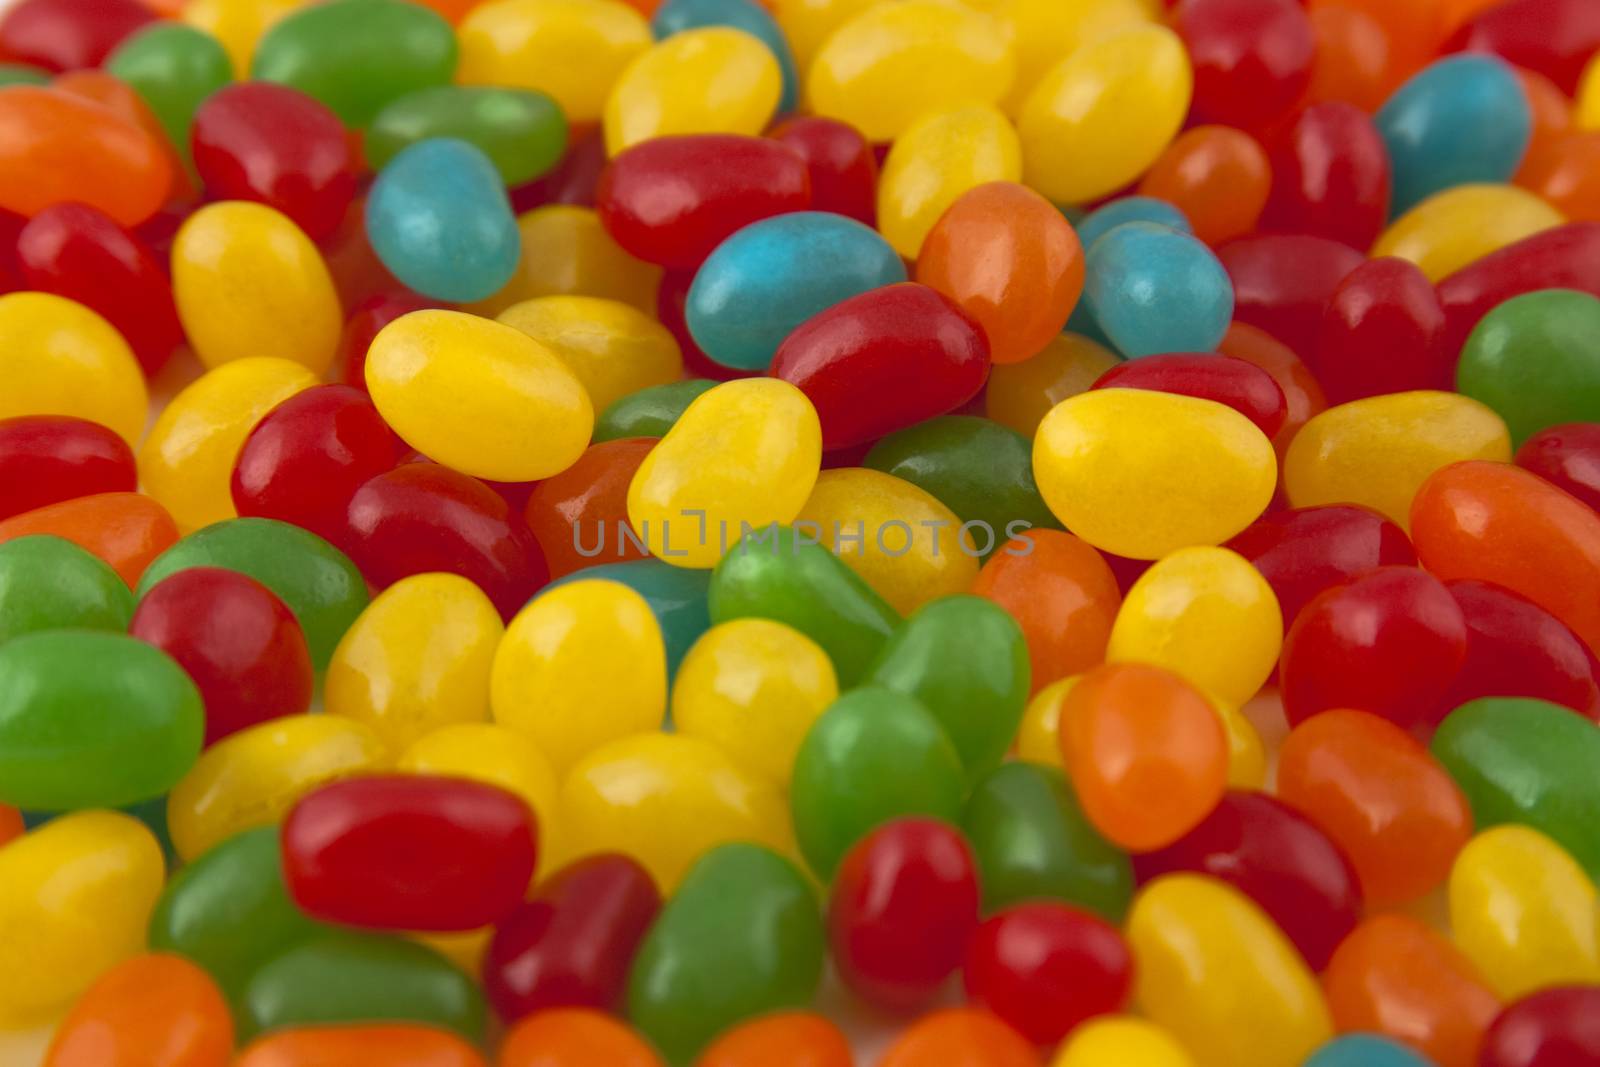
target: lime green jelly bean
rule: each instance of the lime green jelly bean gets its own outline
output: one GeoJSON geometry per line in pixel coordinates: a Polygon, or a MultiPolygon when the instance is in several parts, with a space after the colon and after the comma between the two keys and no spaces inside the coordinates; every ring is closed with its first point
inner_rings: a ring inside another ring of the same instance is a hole
{"type": "Polygon", "coordinates": [[[596,443],[611,440],[634,437],[662,437],[676,422],[690,403],[719,383],[704,379],[690,379],[646,388],[615,400],[597,418],[593,438],[596,443]]]}
{"type": "Polygon", "coordinates": [[[234,80],[232,63],[221,43],[211,34],[181,22],[157,22],[125,40],[107,59],[106,69],[133,88],[154,113],[171,142],[186,159],[190,150],[190,128],[196,112],[205,99],[234,80]]]}
{"type": "Polygon", "coordinates": [[[102,560],[67,540],[49,535],[33,535],[0,544],[0,644],[32,632],[65,628],[81,628],[124,632],[135,608],[132,593],[113,569],[102,560]]]}
{"type": "Polygon", "coordinates": [[[567,124],[561,110],[547,94],[535,90],[461,86],[437,86],[410,93],[391,102],[376,116],[364,140],[366,158],[373,171],[381,170],[401,149],[427,138],[452,137],[467,141],[485,152],[508,186],[526,183],[550,170],[561,158],[567,143],[567,124]]]}
{"type": "Polygon", "coordinates": [[[1551,425],[1600,420],[1600,360],[1595,356],[1594,339],[1600,328],[1600,300],[1588,293],[1569,290],[1546,290],[1518,296],[1499,304],[1482,319],[1467,340],[1456,371],[1459,391],[1487,405],[1505,420],[1515,446],[1534,433],[1551,425]]]}

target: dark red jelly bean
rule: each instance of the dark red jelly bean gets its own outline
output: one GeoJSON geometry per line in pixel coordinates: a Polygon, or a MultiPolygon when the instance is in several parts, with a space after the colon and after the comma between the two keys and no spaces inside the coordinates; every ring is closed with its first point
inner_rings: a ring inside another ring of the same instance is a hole
{"type": "Polygon", "coordinates": [[[17,240],[28,220],[22,216],[0,208],[0,294],[24,289],[21,264],[16,251],[17,240]]]}
{"type": "Polygon", "coordinates": [[[414,574],[443,571],[464,576],[479,586],[507,621],[548,581],[548,570],[540,547],[521,516],[513,512],[506,500],[479,480],[435,463],[410,463],[370,479],[356,491],[347,509],[351,540],[349,554],[371,583],[381,588],[414,574]]]}
{"type": "Polygon", "coordinates": [[[220,568],[198,567],[178,572],[156,584],[139,602],[128,632],[168,653],[191,676],[203,699],[206,715],[205,743],[209,745],[240,730],[274,718],[307,712],[313,695],[314,671],[303,629],[287,606],[267,587],[240,572],[220,568]]]}
{"type": "Polygon", "coordinates": [[[1584,645],[1563,622],[1526,598],[1491,583],[1459,579],[1445,584],[1463,612],[1468,638],[1466,657],[1445,702],[1450,709],[1480,697],[1497,696],[1532,697],[1565,706],[1600,719],[1600,692],[1596,685],[1594,661],[1584,645]]]}
{"type": "Polygon", "coordinates": [[[940,821],[907,817],[883,825],[853,846],[842,861],[834,880],[827,921],[834,962],[844,983],[866,1000],[886,1008],[909,1009],[927,1002],[962,964],[971,935],[978,925],[980,898],[974,855],[958,830],[940,821]]]}
{"type": "Polygon", "coordinates": [[[1174,871],[1206,874],[1233,885],[1260,906],[1295,945],[1312,969],[1319,972],[1362,916],[1363,902],[1359,881],[1349,861],[1328,836],[1301,813],[1266,793],[1230,791],[1201,823],[1171,846],[1133,857],[1135,875],[1141,884],[1174,871]]]}
{"type": "Polygon", "coordinates": [[[1437,288],[1446,319],[1444,346],[1448,352],[1459,354],[1470,332],[1489,311],[1511,297],[1543,289],[1558,288],[1573,289],[1600,296],[1600,222],[1575,222],[1544,231],[1485,256],[1440,281],[1437,288]]]}
{"type": "Polygon", "coordinates": [[[100,314],[125,338],[147,375],[159,370],[185,338],[176,310],[170,281],[162,262],[140,241],[99,209],[80,203],[63,203],[46,208],[31,220],[17,238],[17,252],[26,288],[52,293],[79,302],[100,314]]]}
{"type": "Polygon", "coordinates": [[[1322,102],[1307,107],[1289,128],[1268,143],[1273,178],[1269,195],[1260,223],[1261,230],[1330,238],[1365,253],[1387,224],[1392,190],[1392,173],[1387,149],[1370,116],[1354,106],[1343,102],[1322,102]]]}
{"type": "Polygon", "coordinates": [[[1275,435],[1286,417],[1286,402],[1282,390],[1266,371],[1241,359],[1213,354],[1167,354],[1143,357],[1118,364],[1101,376],[1091,388],[1128,388],[1167,392],[1211,400],[1233,408],[1256,424],[1269,439],[1275,435]]]}
{"type": "Polygon", "coordinates": [[[1382,567],[1316,596],[1299,614],[1285,638],[1280,671],[1284,706],[1290,723],[1296,725],[1323,710],[1344,708],[1370,712],[1425,737],[1451,709],[1444,702],[1466,654],[1467,632],[1463,612],[1443,583],[1417,567],[1382,567]]]}
{"type": "Polygon", "coordinates": [[[356,166],[348,133],[336,115],[321,102],[295,89],[266,82],[245,82],[228,86],[209,97],[199,108],[190,134],[194,161],[201,179],[212,198],[256,201],[275,208],[300,226],[312,239],[320,241],[332,235],[344,219],[356,191],[356,166]]]}
{"type": "Polygon", "coordinates": [[[1129,999],[1133,974],[1133,955],[1119,931],[1095,914],[1062,904],[1042,902],[1015,906],[985,921],[972,937],[965,964],[964,983],[969,1000],[985,1008],[1037,1045],[1054,1045],[1079,1024],[1092,1017],[1120,1011],[1129,999]]]}
{"type": "Polygon", "coordinates": [[[1549,427],[1534,434],[1525,441],[1514,457],[1516,464],[1541,477],[1576,497],[1591,507],[1600,510],[1600,423],[1573,423],[1549,427]]]}
{"type": "Polygon", "coordinates": [[[1366,260],[1364,254],[1346,244],[1328,237],[1277,234],[1247,237],[1229,243],[1217,251],[1233,282],[1235,293],[1235,320],[1257,327],[1283,343],[1303,359],[1314,348],[1320,334],[1323,314],[1328,300],[1342,281],[1366,260]]]}
{"type": "Polygon", "coordinates": [[[640,545],[619,535],[627,523],[627,494],[635,474],[657,442],[655,438],[626,438],[592,444],[571,467],[539,483],[529,495],[524,511],[527,523],[542,547],[552,580],[594,565],[649,558],[640,545]]]}
{"type": "Polygon", "coordinates": [[[1549,987],[1528,995],[1503,1009],[1486,1032],[1480,1049],[1479,1067],[1593,1067],[1600,1064],[1600,985],[1549,987]]]}
{"type": "Polygon", "coordinates": [[[232,499],[239,514],[277,519],[300,526],[347,550],[353,541],[347,513],[354,495],[368,480],[394,468],[401,454],[401,446],[365,393],[345,385],[329,384],[310,388],[280,403],[250,431],[236,461],[231,482],[232,499]]]}
{"type": "Polygon", "coordinates": [[[722,381],[757,376],[758,372],[741,370],[725,366],[710,359],[699,346],[688,329],[685,316],[686,299],[696,273],[692,270],[679,271],[669,270],[664,273],[657,294],[657,318],[673,335],[680,347],[687,376],[722,381]]]}
{"type": "Polygon", "coordinates": [[[377,257],[372,248],[365,229],[365,196],[359,195],[350,205],[332,236],[321,243],[321,250],[344,308],[353,308],[376,296],[406,291],[406,287],[393,276],[377,257]]]}
{"type": "Polygon", "coordinates": [[[1590,0],[1509,0],[1491,6],[1462,29],[1451,45],[1468,50],[1496,54],[1517,65],[1546,76],[1569,96],[1575,96],[1585,65],[1600,47],[1600,6],[1590,0]]]}
{"type": "Polygon", "coordinates": [[[517,215],[544,205],[559,204],[591,207],[595,205],[598,182],[608,160],[603,137],[599,126],[594,126],[582,132],[571,130],[566,153],[555,168],[536,179],[508,190],[513,210],[517,215]]]}
{"type": "Polygon", "coordinates": [[[784,340],[775,355],[769,374],[798,386],[816,406],[825,450],[858,444],[959,408],[983,388],[990,365],[988,342],[980,326],[952,301],[932,288],[914,283],[902,283],[859,294],[807,320],[784,340]]]}
{"type": "Polygon", "coordinates": [[[300,908],[315,918],[354,926],[399,931],[465,931],[491,925],[520,905],[536,866],[537,836],[534,814],[523,799],[499,787],[462,779],[416,775],[389,775],[353,779],[324,786],[304,796],[289,813],[280,835],[285,885],[300,908]]]}
{"type": "Polygon", "coordinates": [[[1340,283],[1328,301],[1317,343],[1306,355],[1330,403],[1337,404],[1375,395],[1422,389],[1451,390],[1457,354],[1444,346],[1445,317],[1435,287],[1414,263],[1394,257],[1384,257],[1361,264],[1340,283]]]}
{"type": "Polygon", "coordinates": [[[1259,133],[1282,120],[1302,100],[1310,86],[1316,52],[1315,32],[1303,6],[1289,0],[1185,0],[1176,7],[1174,27],[1186,44],[1195,73],[1190,122],[1221,124],[1259,133]]]}
{"type": "Polygon", "coordinates": [[[57,502],[101,493],[134,491],[137,484],[136,462],[130,446],[112,430],[88,420],[63,415],[29,415],[0,420],[0,520],[57,502]]]}
{"type": "Polygon", "coordinates": [[[1302,610],[1317,594],[1384,565],[1414,566],[1418,560],[1409,539],[1400,527],[1377,512],[1355,505],[1332,505],[1274,512],[1263,516],[1224,545],[1251,562],[1272,587],[1279,604],[1286,631],[1302,610]]]}
{"type": "Polygon", "coordinates": [[[415,311],[437,308],[440,304],[409,292],[378,293],[359,303],[351,313],[344,326],[337,359],[341,379],[344,383],[365,393],[367,389],[364,374],[366,357],[372,341],[383,328],[396,319],[415,311]]]}
{"type": "Polygon", "coordinates": [[[661,897],[648,873],[635,860],[620,854],[599,854],[582,859],[556,873],[539,888],[534,898],[518,906],[497,925],[481,967],[485,992],[500,1018],[508,1023],[545,1008],[582,1007],[612,1012],[621,1006],[633,957],[660,909],[661,897]]]}
{"type": "Polygon", "coordinates": [[[121,41],[157,18],[150,8],[134,0],[22,0],[0,19],[0,58],[59,71],[98,67],[121,41]]]}
{"type": "Polygon", "coordinates": [[[751,223],[780,214],[804,210],[812,203],[807,163],[794,151],[772,139],[728,134],[698,134],[651,139],[620,152],[601,175],[595,204],[602,224],[619,246],[641,260],[679,269],[695,268],[729,235],[751,223]]]}
{"type": "Polygon", "coordinates": [[[800,155],[808,167],[812,190],[811,209],[849,216],[870,226],[876,226],[876,192],[879,164],[873,147],[856,128],[834,119],[811,116],[790,118],[774,127],[767,135],[786,145],[800,155]]]}

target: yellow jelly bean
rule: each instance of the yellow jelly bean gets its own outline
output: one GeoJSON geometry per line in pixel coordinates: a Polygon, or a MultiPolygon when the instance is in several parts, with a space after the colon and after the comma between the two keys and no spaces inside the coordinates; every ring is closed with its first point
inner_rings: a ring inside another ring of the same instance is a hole
{"type": "Polygon", "coordinates": [[[274,719],[231,735],[204,751],[197,763],[169,794],[167,809],[169,833],[180,857],[190,861],[226,838],[247,829],[277,824],[303,795],[330,781],[385,769],[390,759],[381,738],[367,725],[335,715],[307,714],[274,719]]]}
{"type": "Polygon", "coordinates": [[[499,613],[476,584],[455,574],[430,573],[410,576],[389,587],[367,605],[339,642],[328,668],[323,699],[327,712],[362,722],[372,729],[395,752],[444,726],[459,723],[484,723],[489,719],[489,678],[494,655],[504,630],[499,613]]]}
{"type": "Polygon", "coordinates": [[[985,410],[988,417],[1030,438],[1034,436],[1041,421],[1057,403],[1087,391],[1104,373],[1121,362],[1119,357],[1095,341],[1074,333],[1064,333],[1050,341],[1042,351],[1022,362],[992,366],[985,393],[985,410]]]}
{"type": "Polygon", "coordinates": [[[491,707],[495,721],[525,733],[549,759],[558,773],[567,771],[588,753],[612,740],[660,727],[668,704],[665,650],[660,628],[646,600],[627,585],[602,579],[585,579],[554,587],[532,600],[512,621],[494,657],[491,675],[491,707]]]}
{"type": "Polygon", "coordinates": [[[1106,1016],[1086,1021],[1071,1032],[1050,1067],[1195,1067],[1195,1062],[1181,1044],[1162,1028],[1146,1020],[1123,1016],[1106,1016]]]}
{"type": "Polygon", "coordinates": [[[1389,225],[1372,250],[1372,256],[1395,256],[1415,263],[1430,280],[1436,282],[1498,249],[1565,222],[1560,212],[1534,193],[1512,185],[1472,184],[1453,187],[1427,198],[1389,225]]]}
{"type": "Polygon", "coordinates": [[[873,142],[897,139],[922,113],[968,104],[997,104],[1012,85],[1016,67],[1013,49],[999,20],[952,0],[887,0],[865,10],[839,27],[817,52],[806,78],[807,97],[816,113],[852,124],[873,142]]]}
{"type": "Polygon", "coordinates": [[[495,931],[492,926],[461,933],[446,933],[412,934],[411,939],[427,946],[442,955],[468,974],[479,974],[486,953],[495,931]]]}
{"type": "Polygon", "coordinates": [[[569,294],[614,299],[653,314],[663,269],[634,258],[620,247],[604,229],[594,209],[567,205],[546,205],[518,216],[522,255],[515,275],[501,292],[467,309],[490,318],[519,302],[546,295],[569,294]]]}
{"type": "Polygon", "coordinates": [[[236,76],[243,78],[250,69],[255,47],[266,30],[302,5],[302,0],[189,0],[182,8],[179,18],[190,25],[208,32],[218,39],[230,58],[236,76]]]}
{"type": "Polygon", "coordinates": [[[634,858],[649,871],[664,893],[670,893],[690,866],[708,849],[733,841],[757,842],[789,855],[793,850],[787,803],[777,786],[765,777],[745,769],[716,746],[699,738],[655,732],[624,738],[596,750],[574,768],[561,789],[558,810],[568,860],[600,852],[621,852],[634,858]]]}
{"type": "Polygon", "coordinates": [[[579,380],[549,348],[510,327],[462,312],[427,309],[401,317],[382,329],[370,346],[364,374],[373,400],[386,422],[410,445],[433,460],[483,479],[518,482],[546,478],[570,466],[589,444],[595,409],[579,380]]]}
{"type": "Polygon", "coordinates": [[[714,743],[743,766],[766,774],[775,781],[788,785],[796,752],[813,722],[838,696],[838,684],[832,662],[820,646],[799,631],[770,619],[744,618],[717,625],[701,636],[686,654],[673,682],[672,717],[678,732],[714,743]]]}
{"type": "Polygon", "coordinates": [[[823,470],[794,523],[798,533],[817,539],[905,617],[932,599],[969,590],[978,573],[978,553],[986,546],[960,534],[961,520],[935,497],[914,484],[883,472],[862,468],[823,470]]]}
{"type": "Polygon", "coordinates": [[[878,190],[877,225],[887,241],[903,258],[916,259],[928,232],[954,201],[971,188],[992,181],[1017,182],[1021,176],[1020,144],[1011,123],[996,107],[975,105],[930,113],[912,123],[896,140],[887,157],[878,190]]]}
{"type": "Polygon", "coordinates": [[[1574,117],[1577,127],[1584,130],[1593,130],[1600,129],[1600,52],[1590,59],[1583,72],[1578,89],[1574,117]]]}
{"type": "Polygon", "coordinates": [[[1047,505],[1069,530],[1101,550],[1136,559],[1157,559],[1184,546],[1221,544],[1253,522],[1269,504],[1276,482],[1276,460],[1272,445],[1256,426],[1232,408],[1208,400],[1151,391],[1108,388],[1084,393],[1058,404],[1041,422],[1033,446],[1034,475],[1047,505]]]}
{"type": "Polygon", "coordinates": [[[596,411],[603,411],[614,401],[645,388],[679,380],[684,375],[681,351],[673,334],[653,318],[620,301],[583,296],[553,295],[516,303],[498,315],[498,321],[519,330],[548,347],[576,375],[588,393],[596,411]]]}
{"type": "Polygon", "coordinates": [[[30,1024],[62,1010],[109,968],[143,950],[149,917],[164,883],[165,863],[160,844],[144,825],[130,816],[103,810],[65,814],[0,848],[0,1027],[30,1024]]]}
{"type": "Polygon", "coordinates": [[[1140,0],[1000,0],[994,8],[1009,30],[1016,50],[1018,69],[1016,81],[1006,100],[1007,112],[1017,115],[1033,90],[1051,69],[1082,46],[1119,29],[1151,22],[1150,13],[1140,0]]]}
{"type": "Polygon", "coordinates": [[[473,8],[459,26],[460,56],[457,78],[463,84],[520,88],[543,91],[556,100],[570,123],[594,123],[601,118],[607,96],[625,68],[654,43],[647,21],[634,9],[620,0],[498,0],[473,8]]]}
{"type": "Polygon", "coordinates": [[[635,144],[657,137],[699,133],[759,134],[771,120],[782,93],[782,74],[772,50],[755,36],[736,29],[717,26],[683,31],[660,41],[632,61],[613,86],[604,109],[603,130],[608,153],[614,155],[635,144]]]}
{"type": "Polygon", "coordinates": [[[789,523],[799,515],[817,481],[821,458],[820,422],[811,402],[799,389],[777,378],[752,378],[721,383],[695,399],[645,459],[630,484],[627,502],[629,522],[653,555],[678,567],[711,568],[748,528],[789,523]]]}
{"type": "Polygon", "coordinates": [[[137,444],[147,418],[148,396],[143,372],[123,337],[99,314],[71,300],[40,292],[21,292],[0,296],[0,397],[0,419],[43,414],[75,416],[106,425],[131,444],[137,444]]]}
{"type": "Polygon", "coordinates": [[[1483,404],[1459,394],[1436,391],[1416,391],[1365,398],[1333,407],[1313,417],[1293,438],[1284,460],[1284,485],[1294,508],[1347,502],[1369,506],[1408,530],[1411,501],[1424,481],[1441,467],[1463,460],[1509,461],[1511,457],[1510,433],[1500,416],[1483,404]]]}
{"type": "Polygon", "coordinates": [[[1481,831],[1458,853],[1448,881],[1450,924],[1454,941],[1492,988],[1508,1002],[1547,986],[1600,983],[1600,943],[1597,939],[1597,890],[1583,869],[1559,844],[1528,826],[1508,825],[1481,831]]]}
{"type": "Polygon", "coordinates": [[[1241,709],[1209,693],[1204,693],[1221,720],[1229,750],[1227,785],[1236,789],[1260,789],[1266,781],[1267,759],[1265,746],[1258,730],[1241,709]]]}
{"type": "Polygon", "coordinates": [[[878,0],[777,0],[773,5],[776,18],[793,54],[797,67],[802,71],[809,69],[811,62],[824,43],[836,29],[878,0]]]}
{"type": "Polygon", "coordinates": [[[232,472],[239,452],[252,429],[281,402],[319,383],[317,377],[302,364],[279,358],[263,357],[238,360],[213,368],[178,393],[161,413],[137,455],[143,490],[167,508],[183,532],[237,516],[231,493],[232,472]]]}
{"type": "Polygon", "coordinates": [[[210,367],[249,357],[277,357],[302,364],[320,375],[328,368],[340,342],[343,320],[340,303],[327,267],[316,245],[288,217],[265,205],[240,200],[209,204],[191,215],[175,236],[171,255],[174,299],[188,340],[203,364],[210,367]]]}
{"type": "Polygon", "coordinates": [[[1136,897],[1126,923],[1126,933],[1135,958],[1136,1000],[1149,1020],[1167,1029],[1181,1042],[1200,1067],[1297,1067],[1332,1034],[1330,1017],[1318,983],[1294,947],[1259,907],[1233,887],[1204,875],[1174,874],[1150,882],[1136,897]]]}
{"type": "Polygon", "coordinates": [[[1023,760],[1063,767],[1064,761],[1059,745],[1059,722],[1062,703],[1081,675],[1074,675],[1052,682],[1033,696],[1026,707],[1017,738],[1017,756],[1023,760]]]}
{"type": "Polygon", "coordinates": [[[1106,195],[1132,182],[1153,164],[1180,129],[1189,108],[1194,76],[1181,38],[1164,26],[1146,25],[1126,28],[1093,40],[1058,63],[1040,81],[1021,108],[1018,121],[1027,184],[1057,203],[1079,203],[1106,195]]]}
{"type": "Polygon", "coordinates": [[[1107,661],[1137,661],[1165,667],[1235,708],[1249,700],[1272,674],[1281,647],[1283,622],[1275,594],[1257,569],[1237,553],[1222,547],[1198,546],[1176,551],[1155,563],[1132,585],[1115,618],[1107,651],[1107,661]]]}

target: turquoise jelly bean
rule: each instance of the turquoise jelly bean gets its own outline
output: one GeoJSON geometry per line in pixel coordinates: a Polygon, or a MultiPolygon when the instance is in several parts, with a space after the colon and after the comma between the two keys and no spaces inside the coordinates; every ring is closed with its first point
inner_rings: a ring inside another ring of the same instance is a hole
{"type": "Polygon", "coordinates": [[[520,257],[520,233],[497,168],[479,148],[455,138],[432,138],[407,147],[396,155],[377,177],[366,205],[366,231],[376,255],[397,279],[422,294],[444,301],[468,302],[487,298],[502,289],[515,273],[520,257]]]}
{"type": "Polygon", "coordinates": [[[673,676],[687,651],[711,626],[708,604],[708,590],[711,579],[711,571],[676,567],[656,559],[603,564],[573,572],[550,583],[547,590],[572,581],[592,579],[608,579],[627,585],[644,598],[656,617],[665,643],[669,678],[673,676]]]}
{"type": "Polygon", "coordinates": [[[1336,1039],[1322,1046],[1306,1061],[1303,1067],[1434,1067],[1432,1061],[1398,1043],[1386,1038],[1367,1034],[1350,1034],[1336,1039]]]}
{"type": "Polygon", "coordinates": [[[779,345],[794,329],[814,315],[860,293],[907,280],[905,265],[885,240],[872,229],[842,215],[818,212],[796,212],[756,222],[736,232],[713,251],[694,278],[687,300],[686,317],[691,334],[710,358],[725,366],[760,372],[768,367],[779,345]]]}
{"type": "Polygon", "coordinates": [[[757,38],[773,52],[782,74],[783,89],[778,108],[779,115],[795,110],[798,102],[799,77],[794,58],[786,38],[775,19],[763,9],[748,0],[667,0],[652,19],[652,30],[657,39],[662,39],[684,31],[703,27],[724,26],[743,31],[757,38]]]}
{"type": "Polygon", "coordinates": [[[1191,223],[1179,208],[1167,201],[1158,198],[1143,196],[1127,196],[1107,203],[1088,214],[1074,226],[1082,248],[1087,252],[1102,237],[1118,226],[1135,222],[1155,223],[1186,233],[1193,233],[1191,223]]]}
{"type": "Polygon", "coordinates": [[[1085,298],[1097,323],[1125,356],[1130,358],[1161,353],[1213,351],[1228,329],[1234,307],[1233,286],[1225,269],[1212,251],[1195,237],[1158,224],[1130,223],[1117,227],[1095,243],[1088,256],[1085,298]]]}

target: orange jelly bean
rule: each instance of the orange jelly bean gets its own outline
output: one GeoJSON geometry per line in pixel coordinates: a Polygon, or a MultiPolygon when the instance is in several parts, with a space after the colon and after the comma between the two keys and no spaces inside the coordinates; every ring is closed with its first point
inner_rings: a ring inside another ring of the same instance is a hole
{"type": "Polygon", "coordinates": [[[1310,15],[1318,44],[1309,99],[1313,102],[1344,102],[1373,113],[1382,105],[1396,81],[1388,34],[1380,23],[1361,11],[1334,3],[1312,8],[1310,15]]]}
{"type": "Polygon", "coordinates": [[[771,1015],[735,1027],[716,1040],[696,1061],[696,1067],[853,1067],[854,1059],[849,1042],[837,1026],[823,1016],[807,1012],[790,1012],[771,1015]]]}
{"type": "Polygon", "coordinates": [[[1516,178],[1517,184],[1537,194],[1571,221],[1600,221],[1600,132],[1585,132],[1562,137],[1536,152],[1531,151],[1516,178]]]}
{"type": "Polygon", "coordinates": [[[510,1031],[500,1051],[496,1067],[662,1067],[662,1061],[646,1042],[623,1023],[601,1012],[587,1009],[555,1009],[540,1012],[524,1018],[510,1031]]]}
{"type": "Polygon", "coordinates": [[[1567,493],[1514,465],[1468,460],[1436,471],[1420,488],[1411,505],[1411,532],[1421,565],[1442,580],[1472,578],[1494,583],[1532,600],[1566,624],[1592,649],[1600,649],[1600,515],[1567,493]]]}
{"type": "Polygon", "coordinates": [[[79,999],[58,1028],[42,1067],[226,1067],[233,1047],[233,1023],[227,1002],[211,977],[195,964],[174,955],[153,954],[134,957],[106,972],[79,999]]]}
{"type": "Polygon", "coordinates": [[[26,832],[26,827],[19,812],[14,808],[7,805],[0,805],[0,847],[26,832]]]}
{"type": "Polygon", "coordinates": [[[115,75],[96,69],[68,71],[56,77],[51,84],[53,88],[98,103],[148,134],[159,146],[169,165],[172,184],[168,196],[190,197],[195,193],[181,159],[155,114],[134,89],[115,75]]]}
{"type": "Polygon", "coordinates": [[[109,564],[130,587],[136,587],[146,567],[179,538],[177,526],[165,508],[151,497],[135,493],[102,493],[65,501],[35,509],[0,521],[0,543],[20,537],[37,534],[51,534],[72,542],[109,564]]]}
{"type": "Polygon", "coordinates": [[[960,1008],[936,1011],[926,1015],[904,1030],[878,1063],[877,1067],[1040,1067],[1041,1061],[1037,1052],[1023,1037],[995,1017],[981,1010],[960,1008]]]}
{"type": "Polygon", "coordinates": [[[483,1057],[460,1037],[434,1028],[409,1025],[373,1025],[307,1028],[282,1031],[263,1038],[248,1046],[232,1067],[484,1067],[483,1057]]]}
{"type": "Polygon", "coordinates": [[[1466,958],[1442,936],[1414,917],[1390,913],[1365,919],[1338,947],[1322,977],[1324,989],[1337,1031],[1379,1033],[1406,1043],[1430,1057],[1437,1067],[1477,1067],[1482,1036],[1499,1011],[1500,1003],[1466,958]]]}
{"type": "Polygon", "coordinates": [[[1279,751],[1278,797],[1314,821],[1343,851],[1357,872],[1368,905],[1382,907],[1418,899],[1445,882],[1456,855],[1471,836],[1473,821],[1468,801],[1443,767],[1414,737],[1379,716],[1356,710],[1330,710],[1309,718],[1292,731],[1279,751]]]}
{"type": "Polygon", "coordinates": [[[1566,94],[1547,77],[1534,71],[1518,68],[1516,72],[1530,107],[1532,123],[1530,140],[1517,181],[1522,185],[1521,178],[1533,160],[1574,130],[1573,104],[1566,94]]]}
{"type": "Polygon", "coordinates": [[[653,438],[624,438],[591,445],[568,469],[540,482],[529,497],[524,513],[529,526],[542,548],[552,580],[586,567],[649,558],[648,553],[621,533],[627,522],[627,496],[633,476],[658,441],[653,438]]]}
{"type": "Polygon", "coordinates": [[[1327,402],[1321,386],[1309,368],[1289,347],[1258,328],[1244,323],[1234,322],[1218,347],[1219,353],[1242,359],[1264,369],[1279,386],[1285,397],[1286,411],[1284,422],[1273,439],[1274,448],[1278,455],[1281,480],[1282,461],[1293,438],[1307,421],[1327,408],[1327,402]]]}
{"type": "Polygon", "coordinates": [[[172,180],[171,166],[162,145],[149,134],[101,105],[59,90],[30,86],[12,86],[0,92],[0,208],[30,217],[51,204],[76,200],[96,207],[124,226],[135,226],[153,215],[166,199],[172,180]]]}
{"type": "Polygon", "coordinates": [[[1139,183],[1139,194],[1163,199],[1177,206],[1188,219],[1197,238],[1214,246],[1253,231],[1267,202],[1272,180],[1270,162],[1259,141],[1244,131],[1225,126],[1210,125],[1191,128],[1173,141],[1139,183]]]}
{"type": "Polygon", "coordinates": [[[1389,44],[1390,65],[1384,90],[1385,96],[1411,75],[1431,61],[1438,51],[1444,36],[1443,26],[1436,7],[1436,0],[1310,0],[1312,12],[1330,4],[1344,7],[1363,13],[1382,28],[1389,44]]]}
{"type": "Polygon", "coordinates": [[[1177,675],[1157,667],[1132,662],[1103,665],[1085,674],[1063,699],[1058,730],[1064,762],[1086,815],[1106,839],[1131,851],[1149,851],[1169,845],[1198,824],[1215,806],[1226,788],[1229,747],[1221,718],[1204,696],[1177,675]]]}

